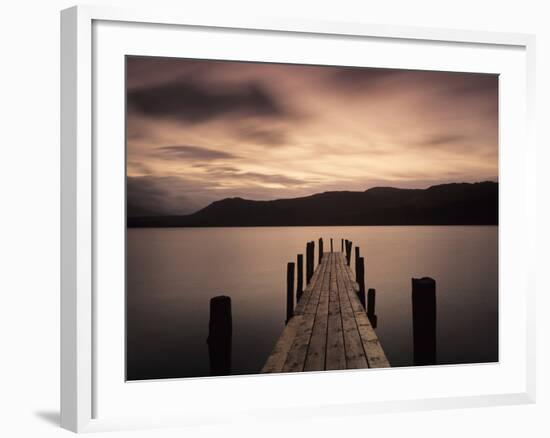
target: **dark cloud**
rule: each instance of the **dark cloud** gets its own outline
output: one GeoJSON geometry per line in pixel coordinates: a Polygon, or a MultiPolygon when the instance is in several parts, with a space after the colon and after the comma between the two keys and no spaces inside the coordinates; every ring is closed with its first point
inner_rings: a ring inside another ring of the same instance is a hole
{"type": "Polygon", "coordinates": [[[268,118],[280,118],[288,116],[287,111],[266,86],[257,81],[247,81],[235,83],[223,82],[216,82],[214,86],[192,74],[188,74],[182,77],[147,88],[141,88],[128,91],[127,96],[129,110],[138,112],[150,117],[169,118],[181,121],[195,123],[204,122],[223,117],[232,116],[238,117],[249,116],[268,118]]]}
{"type": "Polygon", "coordinates": [[[359,89],[368,89],[376,86],[387,79],[395,75],[402,74],[404,71],[388,69],[364,68],[349,68],[341,67],[335,69],[328,77],[330,85],[338,87],[345,90],[352,91],[359,89]]]}
{"type": "MultiPolygon", "coordinates": [[[[201,181],[192,181],[181,177],[153,176],[127,177],[127,217],[167,215],[181,215],[190,214],[206,206],[212,202],[229,197],[245,197],[249,199],[271,199],[279,197],[279,188],[269,188],[253,184],[269,182],[290,186],[291,190],[298,187],[303,181],[282,175],[250,172],[239,172],[230,167],[214,167],[209,171],[210,179],[201,181]],[[226,188],[221,182],[228,179],[238,183],[239,187],[226,188]]],[[[302,195],[308,192],[288,192],[292,194],[302,195]]]]}
{"type": "Polygon", "coordinates": [[[438,134],[427,138],[425,141],[421,142],[421,144],[429,146],[437,146],[456,145],[461,143],[463,144],[468,142],[468,138],[466,136],[458,134],[438,134]]]}
{"type": "Polygon", "coordinates": [[[457,98],[490,94],[498,94],[498,75],[492,74],[409,70],[366,68],[344,68],[336,68],[328,77],[329,84],[343,91],[369,91],[373,89],[381,89],[385,87],[390,90],[394,87],[416,89],[427,92],[441,90],[447,97],[457,98]]]}
{"type": "Polygon", "coordinates": [[[128,217],[159,215],[188,214],[196,210],[198,206],[196,202],[191,200],[189,195],[193,196],[193,187],[188,184],[182,179],[174,177],[164,177],[144,176],[142,177],[127,177],[127,213],[128,217]]]}
{"type": "Polygon", "coordinates": [[[153,154],[159,157],[169,159],[180,159],[204,161],[226,159],[232,159],[237,158],[237,156],[226,152],[190,145],[175,145],[171,146],[165,146],[157,148],[153,154]]]}
{"type": "Polygon", "coordinates": [[[128,90],[149,87],[173,80],[188,74],[199,75],[204,78],[212,68],[216,61],[210,61],[189,59],[171,58],[144,56],[128,56],[126,60],[127,81],[126,83],[128,90]]]}
{"type": "Polygon", "coordinates": [[[490,93],[494,94],[496,99],[498,92],[498,75],[492,74],[479,74],[449,73],[450,83],[448,87],[446,87],[449,93],[455,96],[462,96],[466,97],[470,95],[478,96],[490,93]]]}
{"type": "Polygon", "coordinates": [[[287,132],[281,129],[272,129],[252,127],[243,127],[236,130],[238,136],[243,139],[250,140],[259,144],[262,144],[270,146],[276,146],[285,144],[289,141],[287,132]]]}

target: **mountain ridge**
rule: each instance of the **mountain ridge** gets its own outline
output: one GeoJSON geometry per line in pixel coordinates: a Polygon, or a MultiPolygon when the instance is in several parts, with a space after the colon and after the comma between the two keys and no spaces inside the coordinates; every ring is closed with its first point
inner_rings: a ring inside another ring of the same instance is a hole
{"type": "Polygon", "coordinates": [[[424,189],[406,189],[391,187],[375,187],[362,191],[329,191],[296,198],[287,198],[259,201],[237,197],[220,199],[192,214],[175,216],[161,216],[129,217],[127,221],[128,227],[227,227],[272,226],[389,225],[498,225],[498,183],[489,181],[474,183],[453,183],[434,185],[424,189]]]}

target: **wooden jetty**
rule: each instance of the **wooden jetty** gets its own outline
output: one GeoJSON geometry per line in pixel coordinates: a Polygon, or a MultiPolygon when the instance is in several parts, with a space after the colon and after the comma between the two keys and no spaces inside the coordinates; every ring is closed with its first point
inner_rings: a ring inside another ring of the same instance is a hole
{"type": "MultiPolygon", "coordinates": [[[[342,247],[347,252],[320,252],[320,262],[312,274],[313,241],[307,244],[307,273],[308,283],[305,289],[298,294],[295,307],[293,303],[293,284],[294,270],[289,267],[287,279],[287,323],[271,354],[262,369],[262,373],[272,373],[390,367],[389,362],[372,326],[364,306],[364,266],[357,266],[365,262],[362,257],[356,261],[356,268],[360,274],[355,274],[350,270],[351,242],[342,242],[342,247]]],[[[374,309],[370,309],[369,314],[374,314],[374,309]]]]}

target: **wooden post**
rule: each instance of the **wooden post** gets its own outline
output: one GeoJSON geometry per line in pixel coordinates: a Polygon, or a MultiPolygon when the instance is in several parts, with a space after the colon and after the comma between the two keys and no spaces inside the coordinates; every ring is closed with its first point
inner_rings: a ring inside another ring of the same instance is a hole
{"type": "Polygon", "coordinates": [[[303,291],[303,255],[298,253],[297,258],[297,280],[296,297],[296,301],[297,303],[300,299],[302,295],[303,291]]]}
{"type": "Polygon", "coordinates": [[[330,238],[330,252],[333,253],[333,238],[330,238]]]}
{"type": "Polygon", "coordinates": [[[347,241],[346,254],[347,261],[347,265],[350,266],[351,256],[351,250],[353,245],[352,241],[347,241]]]}
{"type": "Polygon", "coordinates": [[[314,261],[313,262],[314,254],[314,243],[309,241],[306,247],[306,284],[309,284],[312,276],[313,275],[313,271],[314,261]]]}
{"type": "Polygon", "coordinates": [[[358,273],[359,265],[360,249],[357,245],[355,248],[355,264],[356,280],[359,284],[359,279],[358,281],[359,275],[359,271],[358,273]]]}
{"type": "Polygon", "coordinates": [[[367,299],[367,316],[373,328],[376,329],[377,327],[377,316],[375,313],[375,304],[376,290],[372,288],[370,288],[369,290],[368,288],[367,299]]]}
{"type": "Polygon", "coordinates": [[[311,262],[311,242],[308,242],[306,245],[306,287],[309,283],[309,265],[311,262]]]}
{"type": "Polygon", "coordinates": [[[232,324],[231,301],[230,297],[221,295],[210,299],[210,307],[209,334],[207,340],[209,351],[210,371],[210,375],[214,376],[221,375],[227,375],[231,373],[231,354],[232,332],[232,324]]]}
{"type": "Polygon", "coordinates": [[[311,241],[310,244],[310,263],[309,270],[310,270],[309,274],[309,278],[308,283],[310,282],[313,275],[314,269],[314,264],[315,258],[314,254],[315,252],[315,248],[314,241],[311,241]]]}
{"type": "Polygon", "coordinates": [[[376,294],[376,290],[372,288],[370,288],[371,289],[368,289],[367,298],[367,302],[368,304],[367,309],[367,313],[370,317],[371,316],[375,315],[375,306],[376,294]]]}
{"type": "Polygon", "coordinates": [[[321,264],[322,259],[323,255],[323,239],[321,238],[319,238],[318,259],[318,264],[321,264]]]}
{"type": "MultiPolygon", "coordinates": [[[[364,269],[364,257],[358,257],[356,264],[357,270],[356,274],[357,278],[357,282],[359,286],[358,296],[363,308],[366,308],[365,297],[365,292],[364,269]]],[[[356,253],[357,255],[357,250],[356,253]]]]}
{"type": "Polygon", "coordinates": [[[412,277],[413,338],[414,350],[414,365],[431,365],[436,364],[436,283],[434,279],[427,277],[417,279],[412,277]]]}
{"type": "Polygon", "coordinates": [[[295,265],[292,261],[287,264],[287,312],[286,322],[287,324],[291,317],[292,319],[294,307],[294,279],[295,265]]]}
{"type": "Polygon", "coordinates": [[[310,281],[312,277],[315,269],[315,242],[313,241],[311,241],[311,257],[310,276],[310,281]]]}
{"type": "Polygon", "coordinates": [[[349,242],[346,238],[345,240],[344,249],[344,254],[346,258],[346,263],[347,261],[347,254],[348,250],[349,242]]]}

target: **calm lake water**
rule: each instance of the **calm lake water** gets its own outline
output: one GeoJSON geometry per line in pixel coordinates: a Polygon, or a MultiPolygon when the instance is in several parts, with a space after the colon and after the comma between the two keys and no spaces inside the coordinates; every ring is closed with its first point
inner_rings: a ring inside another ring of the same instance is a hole
{"type": "Polygon", "coordinates": [[[295,260],[298,253],[305,254],[305,242],[323,237],[326,251],[333,236],[336,250],[340,251],[340,238],[347,238],[360,247],[366,266],[366,288],[376,288],[377,334],[392,366],[413,366],[411,278],[429,276],[437,281],[437,364],[473,363],[498,361],[498,226],[360,226],[353,227],[187,228],[127,229],[127,376],[129,380],[209,376],[209,359],[207,342],[210,298],[222,294],[231,296],[233,321],[232,374],[253,374],[260,370],[283,329],[286,312],[286,263],[295,260]]]}

